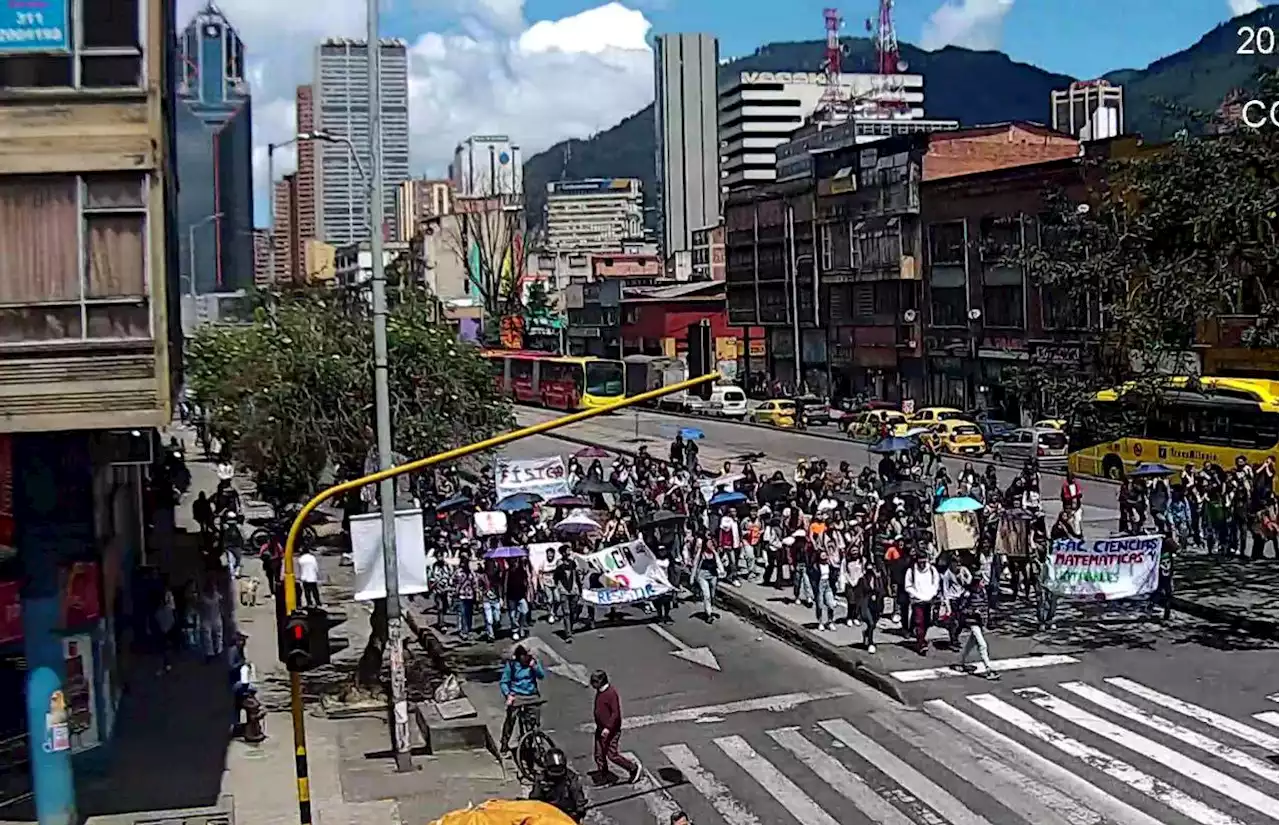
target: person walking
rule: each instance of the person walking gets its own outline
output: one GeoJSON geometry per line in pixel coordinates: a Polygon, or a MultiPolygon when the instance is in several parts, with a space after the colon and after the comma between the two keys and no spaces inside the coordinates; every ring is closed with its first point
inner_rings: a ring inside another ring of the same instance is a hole
{"type": "Polygon", "coordinates": [[[609,682],[607,674],[604,670],[596,670],[591,674],[590,685],[595,691],[593,714],[595,723],[594,754],[599,784],[612,784],[618,780],[608,766],[612,763],[625,771],[629,782],[633,784],[639,779],[642,769],[640,764],[622,755],[618,750],[623,721],[619,693],[609,682]]]}
{"type": "Polygon", "coordinates": [[[305,604],[309,607],[321,607],[321,600],[319,586],[319,561],[310,548],[305,548],[296,561],[297,578],[301,585],[305,604]]]}
{"type": "Polygon", "coordinates": [[[717,614],[713,610],[713,601],[717,585],[722,573],[722,563],[717,553],[714,542],[708,537],[696,539],[702,547],[695,562],[696,569],[695,576],[702,600],[704,621],[709,624],[713,622],[717,614]]]}

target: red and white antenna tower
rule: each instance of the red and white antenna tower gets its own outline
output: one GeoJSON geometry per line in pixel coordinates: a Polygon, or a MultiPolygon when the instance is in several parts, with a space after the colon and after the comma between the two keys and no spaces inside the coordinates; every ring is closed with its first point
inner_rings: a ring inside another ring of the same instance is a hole
{"type": "MultiPolygon", "coordinates": [[[[873,110],[874,114],[880,116],[891,116],[909,109],[905,96],[905,88],[898,76],[907,71],[907,63],[901,59],[893,16],[894,0],[879,0],[879,16],[874,28],[874,39],[876,59],[876,72],[882,79],[876,83],[873,110]]],[[[867,31],[873,31],[873,23],[867,20],[867,31]]]]}
{"type": "Polygon", "coordinates": [[[828,122],[835,122],[844,118],[848,113],[850,106],[841,83],[843,50],[839,38],[839,30],[842,24],[842,19],[837,9],[827,8],[823,11],[826,34],[826,43],[822,67],[826,80],[826,86],[819,104],[819,113],[828,122]]]}

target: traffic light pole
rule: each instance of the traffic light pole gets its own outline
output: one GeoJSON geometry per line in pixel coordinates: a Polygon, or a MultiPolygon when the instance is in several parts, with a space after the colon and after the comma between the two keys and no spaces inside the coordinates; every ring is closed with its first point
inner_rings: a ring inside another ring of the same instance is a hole
{"type": "MultiPolygon", "coordinates": [[[[323,503],[337,496],[358,490],[362,487],[499,447],[526,438],[679,392],[695,388],[721,378],[714,372],[627,398],[598,408],[582,411],[496,436],[485,440],[393,467],[327,488],[314,496],[301,508],[290,527],[283,552],[285,615],[292,615],[298,607],[295,561],[295,548],[304,526],[311,513],[323,503]]],[[[301,673],[290,672],[291,706],[300,825],[312,825],[301,673]]]]}

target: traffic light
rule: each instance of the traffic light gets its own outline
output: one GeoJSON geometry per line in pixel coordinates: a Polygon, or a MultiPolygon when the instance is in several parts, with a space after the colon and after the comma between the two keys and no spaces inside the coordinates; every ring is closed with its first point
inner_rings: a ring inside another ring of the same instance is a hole
{"type": "MultiPolygon", "coordinates": [[[[709,322],[704,320],[687,327],[687,373],[690,378],[704,375],[714,370],[714,353],[712,349],[711,332],[709,322]]],[[[704,400],[710,399],[712,392],[712,384],[703,383],[689,391],[704,400]]]]}
{"type": "Polygon", "coordinates": [[[329,663],[331,651],[329,636],[330,622],[327,612],[321,608],[297,609],[281,621],[279,637],[280,659],[289,672],[304,672],[329,663]]]}

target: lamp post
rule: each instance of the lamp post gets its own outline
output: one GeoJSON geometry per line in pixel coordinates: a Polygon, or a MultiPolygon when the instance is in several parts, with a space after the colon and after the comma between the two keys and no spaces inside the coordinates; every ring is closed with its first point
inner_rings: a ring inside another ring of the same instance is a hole
{"type": "Polygon", "coordinates": [[[286,148],[299,142],[317,140],[336,142],[334,137],[322,132],[302,132],[287,140],[276,143],[268,143],[267,149],[268,155],[267,159],[268,199],[267,207],[269,221],[268,246],[269,271],[274,279],[275,265],[275,243],[274,232],[275,228],[274,213],[274,154],[276,150],[286,148]]]}
{"type": "MultiPolygon", "coordinates": [[[[198,294],[196,274],[195,231],[200,227],[223,218],[223,212],[215,212],[188,226],[189,282],[189,294],[194,300],[198,294]]],[[[196,310],[193,305],[193,312],[196,310]]]]}

